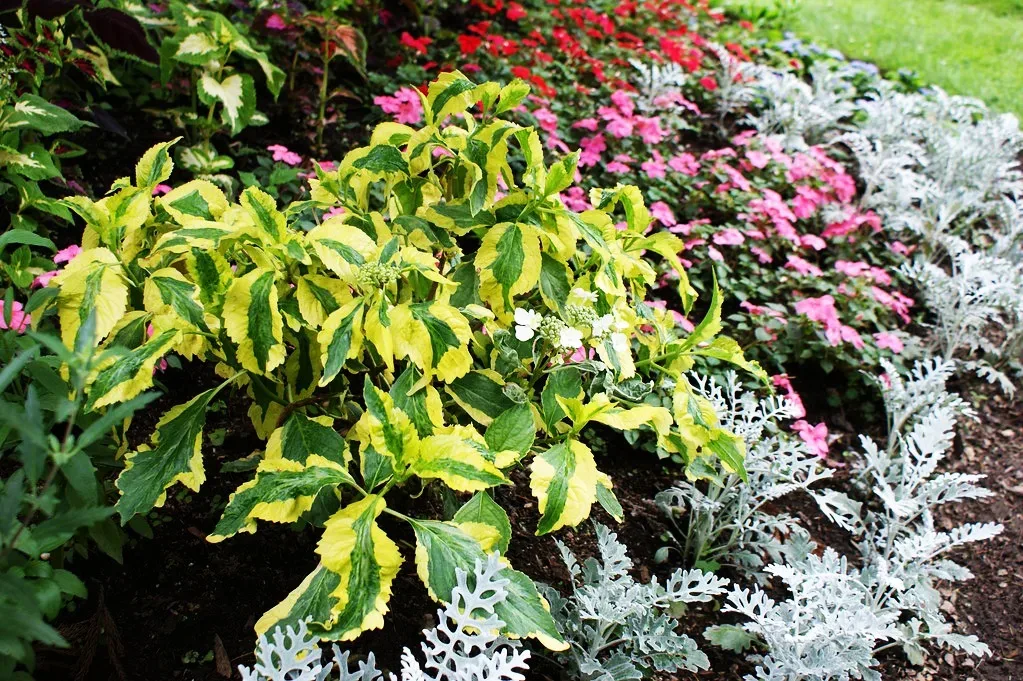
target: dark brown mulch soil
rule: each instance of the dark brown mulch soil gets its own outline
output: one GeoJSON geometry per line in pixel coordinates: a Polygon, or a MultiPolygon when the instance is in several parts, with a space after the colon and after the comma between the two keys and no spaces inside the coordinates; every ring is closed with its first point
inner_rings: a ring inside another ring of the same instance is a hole
{"type": "Polygon", "coordinates": [[[1004,532],[993,540],[971,546],[956,557],[974,573],[974,579],[943,588],[948,600],[943,608],[958,631],[976,635],[990,646],[993,655],[980,661],[952,653],[937,655],[921,669],[905,667],[897,679],[956,681],[1023,681],[1023,400],[1010,401],[993,388],[985,386],[971,397],[978,411],[978,420],[966,424],[948,467],[957,472],[986,474],[984,484],[995,494],[991,498],[947,507],[938,519],[939,529],[949,529],[965,522],[998,522],[1004,525],[1004,532]]]}
{"type": "MultiPolygon", "coordinates": [[[[175,494],[152,517],[154,539],[135,538],[125,549],[123,566],[101,555],[72,567],[89,585],[90,599],[62,617],[59,628],[72,643],[71,649],[39,651],[38,681],[160,681],[169,680],[210,681],[237,678],[236,665],[252,663],[253,621],[292,590],[316,564],[314,549],[320,532],[311,528],[297,531],[267,523],[254,535],[243,534],[215,545],[204,541],[219,517],[227,497],[251,473],[219,473],[222,463],[245,456],[260,446],[247,422],[245,397],[229,398],[209,418],[207,433],[224,428],[223,446],[206,445],[207,482],[199,494],[175,494]]],[[[979,662],[956,654],[938,654],[922,668],[910,667],[898,654],[883,657],[883,677],[908,681],[1020,681],[1023,677],[1023,447],[1023,402],[1012,403],[985,389],[978,422],[968,426],[950,466],[954,470],[986,473],[996,497],[951,508],[938,521],[948,528],[961,522],[997,520],[1007,526],[1004,535],[960,555],[977,579],[948,588],[948,613],[958,630],[977,635],[991,646],[994,656],[979,662]]],[[[637,579],[665,578],[672,566],[653,563],[655,551],[668,543],[666,525],[652,498],[678,478],[678,467],[632,448],[612,435],[605,433],[607,445],[597,464],[615,480],[617,493],[625,511],[625,522],[612,527],[630,550],[637,579]]],[[[412,556],[415,541],[406,527],[388,524],[385,530],[401,544],[406,561],[396,583],[384,630],[368,633],[348,647],[356,654],[374,650],[381,666],[397,670],[402,646],[418,649],[421,629],[432,626],[435,608],[415,574],[412,556]]],[[[537,580],[565,589],[567,577],[552,537],[533,537],[539,516],[524,472],[514,474],[516,485],[497,490],[497,500],[509,513],[515,534],[508,557],[515,566],[537,580]]],[[[706,642],[700,632],[724,618],[710,608],[696,608],[683,620],[683,628],[711,657],[712,671],[660,678],[723,680],[740,679],[750,668],[706,642]]],[[[822,522],[811,504],[802,504],[797,496],[783,501],[784,509],[799,516],[817,539],[855,556],[846,536],[822,522]]],[[[582,559],[596,554],[592,525],[556,533],[582,559]]],[[[214,379],[184,371],[166,375],[172,393],[192,395],[214,379]]],[[[442,501],[427,494],[406,501],[412,514],[440,518],[442,501]]],[[[136,418],[138,435],[146,433],[172,401],[164,400],[136,418]]],[[[535,656],[529,679],[559,679],[557,666],[535,656]]],[[[594,520],[612,523],[603,511],[596,510],[594,520]]],[[[845,473],[840,470],[833,484],[842,488],[845,473]]]]}

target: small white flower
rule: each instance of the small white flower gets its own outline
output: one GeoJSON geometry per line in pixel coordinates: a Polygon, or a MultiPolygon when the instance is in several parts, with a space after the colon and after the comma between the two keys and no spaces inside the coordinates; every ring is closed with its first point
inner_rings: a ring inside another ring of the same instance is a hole
{"type": "Polygon", "coordinates": [[[617,352],[622,353],[630,351],[631,347],[627,337],[623,333],[618,332],[611,334],[611,338],[612,348],[617,352]]]}
{"type": "Polygon", "coordinates": [[[597,300],[597,294],[595,293],[584,290],[578,287],[572,289],[569,302],[587,303],[594,304],[597,300]]]}
{"type": "Polygon", "coordinates": [[[541,323],[542,319],[541,315],[533,310],[526,310],[522,308],[516,308],[514,312],[515,332],[516,338],[520,341],[527,341],[533,338],[541,323]]]}
{"type": "Polygon", "coordinates": [[[574,328],[570,327],[566,327],[560,330],[558,345],[562,350],[575,350],[582,347],[583,333],[574,328]]]}
{"type": "Polygon", "coordinates": [[[610,331],[615,322],[614,316],[610,314],[606,314],[596,319],[591,326],[591,334],[595,337],[602,337],[610,331]]]}

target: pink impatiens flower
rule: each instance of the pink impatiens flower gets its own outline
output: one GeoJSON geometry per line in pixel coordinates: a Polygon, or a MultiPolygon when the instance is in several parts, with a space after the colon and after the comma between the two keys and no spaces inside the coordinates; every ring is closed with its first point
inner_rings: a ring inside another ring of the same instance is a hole
{"type": "Polygon", "coordinates": [[[641,167],[645,174],[652,179],[661,179],[665,177],[667,167],[661,155],[658,151],[654,150],[652,152],[653,159],[642,162],[641,167]]]}
{"type": "Polygon", "coordinates": [[[291,151],[283,145],[275,144],[267,147],[268,151],[272,152],[274,161],[282,162],[290,166],[295,166],[300,165],[303,161],[302,157],[298,154],[291,151]]]}
{"type": "Polygon", "coordinates": [[[874,333],[874,337],[877,347],[883,349],[888,349],[897,354],[902,352],[904,345],[900,339],[894,334],[887,332],[874,333]]]}
{"type": "Polygon", "coordinates": [[[153,197],[164,195],[172,191],[172,187],[166,184],[160,184],[156,185],[152,191],[152,195],[153,197]]]}
{"type": "Polygon", "coordinates": [[[45,288],[53,278],[59,274],[59,270],[53,270],[42,273],[34,278],[31,284],[31,288],[45,288]]]}
{"type": "Polygon", "coordinates": [[[675,171],[691,177],[698,174],[700,167],[699,163],[695,157],[689,153],[683,153],[674,157],[668,161],[668,166],[675,171]]]}
{"type": "Polygon", "coordinates": [[[71,245],[57,252],[52,260],[56,264],[68,263],[70,262],[81,253],[81,247],[77,245],[71,245]]]}
{"type": "Polygon", "coordinates": [[[822,276],[823,273],[820,268],[798,256],[789,254],[785,266],[786,268],[795,270],[797,272],[804,275],[811,275],[817,277],[822,276]]]}
{"type": "Polygon", "coordinates": [[[792,424],[792,429],[798,433],[800,437],[818,457],[826,459],[829,453],[828,432],[827,426],[823,423],[819,423],[815,426],[802,419],[792,424]]]}
{"type": "Polygon", "coordinates": [[[745,242],[745,238],[740,231],[734,228],[727,228],[713,235],[712,240],[715,244],[723,246],[735,246],[740,245],[745,242]]]}
{"type": "Polygon", "coordinates": [[[422,101],[418,92],[411,87],[403,87],[395,92],[393,96],[378,96],[374,98],[374,103],[379,106],[386,113],[395,114],[395,122],[412,125],[419,123],[422,118],[422,101]]]}
{"type": "Polygon", "coordinates": [[[676,219],[670,207],[665,203],[661,201],[657,201],[650,205],[649,210],[651,216],[663,225],[667,227],[671,227],[677,224],[676,219]]]}
{"type": "Polygon", "coordinates": [[[23,334],[31,323],[31,316],[25,312],[22,303],[18,301],[13,301],[10,311],[6,310],[4,301],[0,299],[0,330],[13,330],[19,334],[23,334]],[[9,326],[7,319],[9,314],[10,320],[9,326]]]}
{"type": "Polygon", "coordinates": [[[800,396],[795,390],[792,385],[790,377],[786,374],[782,374],[772,377],[772,382],[775,387],[785,391],[785,396],[794,410],[793,416],[800,419],[806,416],[805,408],[800,396]]]}
{"type": "Polygon", "coordinates": [[[602,133],[597,135],[580,140],[580,154],[578,164],[579,168],[583,168],[594,165],[600,161],[602,153],[606,150],[606,140],[602,133]]]}
{"type": "Polygon", "coordinates": [[[278,14],[274,13],[269,16],[266,20],[265,25],[266,28],[277,31],[285,30],[288,26],[282,17],[278,14]]]}

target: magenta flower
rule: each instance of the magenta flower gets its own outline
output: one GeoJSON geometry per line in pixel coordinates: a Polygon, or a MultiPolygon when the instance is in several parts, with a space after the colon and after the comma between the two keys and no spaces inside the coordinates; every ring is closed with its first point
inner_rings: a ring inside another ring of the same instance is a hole
{"type": "Polygon", "coordinates": [[[594,165],[601,160],[601,155],[606,149],[606,142],[602,133],[594,136],[580,140],[580,149],[581,151],[578,164],[579,167],[583,168],[594,165]]]}
{"type": "Polygon", "coordinates": [[[648,144],[660,144],[665,138],[668,132],[661,128],[659,117],[636,117],[635,121],[636,131],[644,143],[648,144]]]}
{"type": "Polygon", "coordinates": [[[172,191],[172,187],[166,184],[160,184],[156,185],[152,191],[152,195],[153,197],[164,195],[172,191]]]}
{"type": "Polygon", "coordinates": [[[302,164],[303,160],[299,154],[291,151],[283,145],[275,144],[267,147],[268,151],[272,152],[274,162],[282,162],[290,166],[297,166],[302,164]]]}
{"type": "Polygon", "coordinates": [[[18,301],[13,301],[10,311],[6,311],[4,301],[0,299],[0,330],[13,330],[22,335],[31,323],[31,316],[24,312],[22,303],[18,301]],[[7,319],[9,313],[10,319],[10,326],[7,319]]]}
{"type": "Polygon", "coordinates": [[[631,94],[623,90],[615,91],[611,96],[611,99],[619,111],[623,116],[630,117],[633,115],[635,106],[631,94]]]}
{"type": "Polygon", "coordinates": [[[772,377],[772,382],[775,387],[784,390],[786,398],[794,408],[796,413],[792,414],[797,418],[801,419],[806,416],[805,408],[800,396],[795,390],[792,385],[790,377],[786,374],[782,374],[772,377]]]}
{"type": "Polygon", "coordinates": [[[889,332],[878,332],[880,333],[875,333],[873,337],[878,348],[884,349],[888,349],[897,354],[902,352],[904,345],[900,339],[895,335],[889,332]]]}
{"type": "Polygon", "coordinates": [[[556,115],[548,109],[544,107],[545,108],[539,108],[532,112],[540,128],[549,133],[556,133],[558,126],[558,119],[556,115]]]}
{"type": "Polygon", "coordinates": [[[278,14],[274,13],[268,17],[265,23],[266,28],[277,31],[285,30],[288,26],[282,17],[278,14]]]}
{"type": "Polygon", "coordinates": [[[750,252],[757,256],[758,260],[761,264],[770,264],[773,260],[772,256],[764,250],[760,248],[755,246],[750,246],[750,252]]]}
{"type": "Polygon", "coordinates": [[[770,156],[760,151],[755,150],[751,150],[746,152],[746,157],[752,167],[759,169],[765,168],[770,162],[770,156]]]}
{"type": "Polygon", "coordinates": [[[41,274],[34,278],[31,284],[32,289],[46,287],[53,278],[59,274],[59,270],[52,270],[41,274]]]}
{"type": "Polygon", "coordinates": [[[649,211],[652,217],[666,227],[671,227],[677,224],[676,219],[670,207],[662,201],[658,201],[650,204],[649,211]]]}
{"type": "Polygon", "coordinates": [[[828,430],[826,424],[820,423],[814,426],[802,419],[792,424],[792,428],[817,456],[826,459],[829,452],[828,435],[828,430]]]}
{"type": "Polygon", "coordinates": [[[393,96],[380,96],[374,97],[374,101],[385,113],[394,114],[396,122],[404,124],[413,125],[419,123],[423,116],[422,101],[418,91],[408,87],[404,87],[395,92],[393,96]]]}
{"type": "Polygon", "coordinates": [[[53,259],[54,264],[68,263],[70,262],[81,253],[82,249],[79,245],[71,245],[57,252],[53,259]]]}
{"type": "Polygon", "coordinates": [[[711,239],[715,244],[723,246],[735,246],[740,245],[745,242],[745,238],[741,232],[734,228],[727,228],[715,234],[711,239]]]}
{"type": "Polygon", "coordinates": [[[585,118],[587,119],[582,119],[572,124],[571,129],[582,129],[594,132],[598,129],[599,123],[597,119],[593,118],[585,118]]]}
{"type": "Polygon", "coordinates": [[[695,176],[699,173],[700,167],[699,163],[695,157],[689,153],[683,153],[674,157],[668,161],[668,165],[672,170],[691,177],[695,176]]]}
{"type": "Polygon", "coordinates": [[[797,272],[804,275],[811,275],[817,277],[822,276],[823,272],[815,265],[795,255],[788,255],[787,261],[785,265],[786,268],[795,270],[797,272]]]}
{"type": "Polygon", "coordinates": [[[653,159],[642,162],[641,167],[645,174],[652,179],[663,179],[666,175],[667,166],[664,162],[663,158],[657,150],[652,150],[653,159]]]}

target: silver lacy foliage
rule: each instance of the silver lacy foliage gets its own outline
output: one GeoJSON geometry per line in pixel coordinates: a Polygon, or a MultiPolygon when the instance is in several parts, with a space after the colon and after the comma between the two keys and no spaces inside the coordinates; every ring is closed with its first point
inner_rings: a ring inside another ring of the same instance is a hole
{"type": "Polygon", "coordinates": [[[990,495],[976,484],[983,476],[937,472],[951,446],[957,419],[972,412],[962,399],[947,392],[945,384],[956,367],[938,358],[918,364],[908,378],[900,377],[892,365],[886,365],[884,395],[890,435],[883,446],[861,435],[862,457],[854,471],[858,486],[872,498],[859,517],[853,518],[860,557],[858,570],[830,547],[816,557],[807,536],[797,531],[783,563],[768,566],[765,571],[780,580],[790,593],[784,601],[775,601],[758,588],[735,588],[728,596],[727,610],[750,618],[745,624],[710,627],[706,636],[728,649],[743,650],[755,642],[767,651],[754,657],[759,667],[746,681],[853,679],[879,680],[875,656],[882,649],[899,645],[914,664],[922,662],[927,644],[959,649],[973,655],[989,654],[988,648],[974,636],[955,634],[941,611],[942,597],[935,584],[939,580],[955,581],[971,578],[970,571],[946,557],[953,549],[997,535],[1003,528],[995,523],[965,524],[944,532],[935,528],[934,510],[943,505],[990,495]]]}
{"type": "Polygon", "coordinates": [[[617,681],[642,678],[653,671],[672,672],[682,669],[693,671],[709,668],[709,661],[693,639],[677,631],[677,618],[682,615],[687,604],[709,601],[723,593],[728,581],[698,570],[676,570],[663,586],[654,578],[647,584],[636,582],[628,572],[633,566],[624,546],[613,532],[598,524],[596,528],[599,557],[587,559],[582,565],[563,543],[558,545],[572,581],[572,592],[567,599],[550,587],[543,588],[543,594],[551,606],[551,612],[571,649],[558,657],[565,664],[567,677],[589,681],[617,681]]]}
{"type": "Polygon", "coordinates": [[[847,529],[853,529],[851,518],[859,515],[859,505],[838,492],[813,487],[833,475],[833,471],[821,465],[821,461],[803,442],[780,427],[798,415],[795,407],[785,399],[777,397],[760,398],[744,389],[733,371],[720,378],[691,377],[694,389],[713,404],[723,426],[743,438],[747,450],[745,462],[748,478],[745,484],[737,475],[724,475],[704,486],[684,482],[659,494],[655,500],[672,521],[687,564],[702,562],[737,567],[751,573],[764,565],[764,560],[781,562],[785,545],[783,540],[799,527],[797,521],[787,514],[772,514],[765,510],[771,503],[788,494],[799,492],[809,495],[828,518],[847,529]]]}
{"type": "MultiPolygon", "coordinates": [[[[424,641],[421,645],[425,660],[422,665],[409,648],[404,649],[401,661],[401,681],[523,681],[530,653],[519,642],[506,639],[499,633],[505,625],[495,613],[495,607],[507,597],[508,580],[498,577],[502,569],[499,555],[495,553],[484,563],[478,563],[471,579],[462,569],[456,570],[457,583],[452,592],[452,601],[437,612],[438,626],[424,631],[424,641]]],[[[309,633],[304,622],[296,630],[290,627],[284,632],[278,627],[269,639],[265,634],[259,637],[255,653],[256,663],[252,668],[238,667],[244,681],[382,681],[384,675],[377,667],[372,652],[353,669],[349,661],[349,652],[332,646],[333,660],[325,661],[317,638],[309,633]]],[[[399,678],[391,672],[386,678],[395,681],[399,678]]]]}

